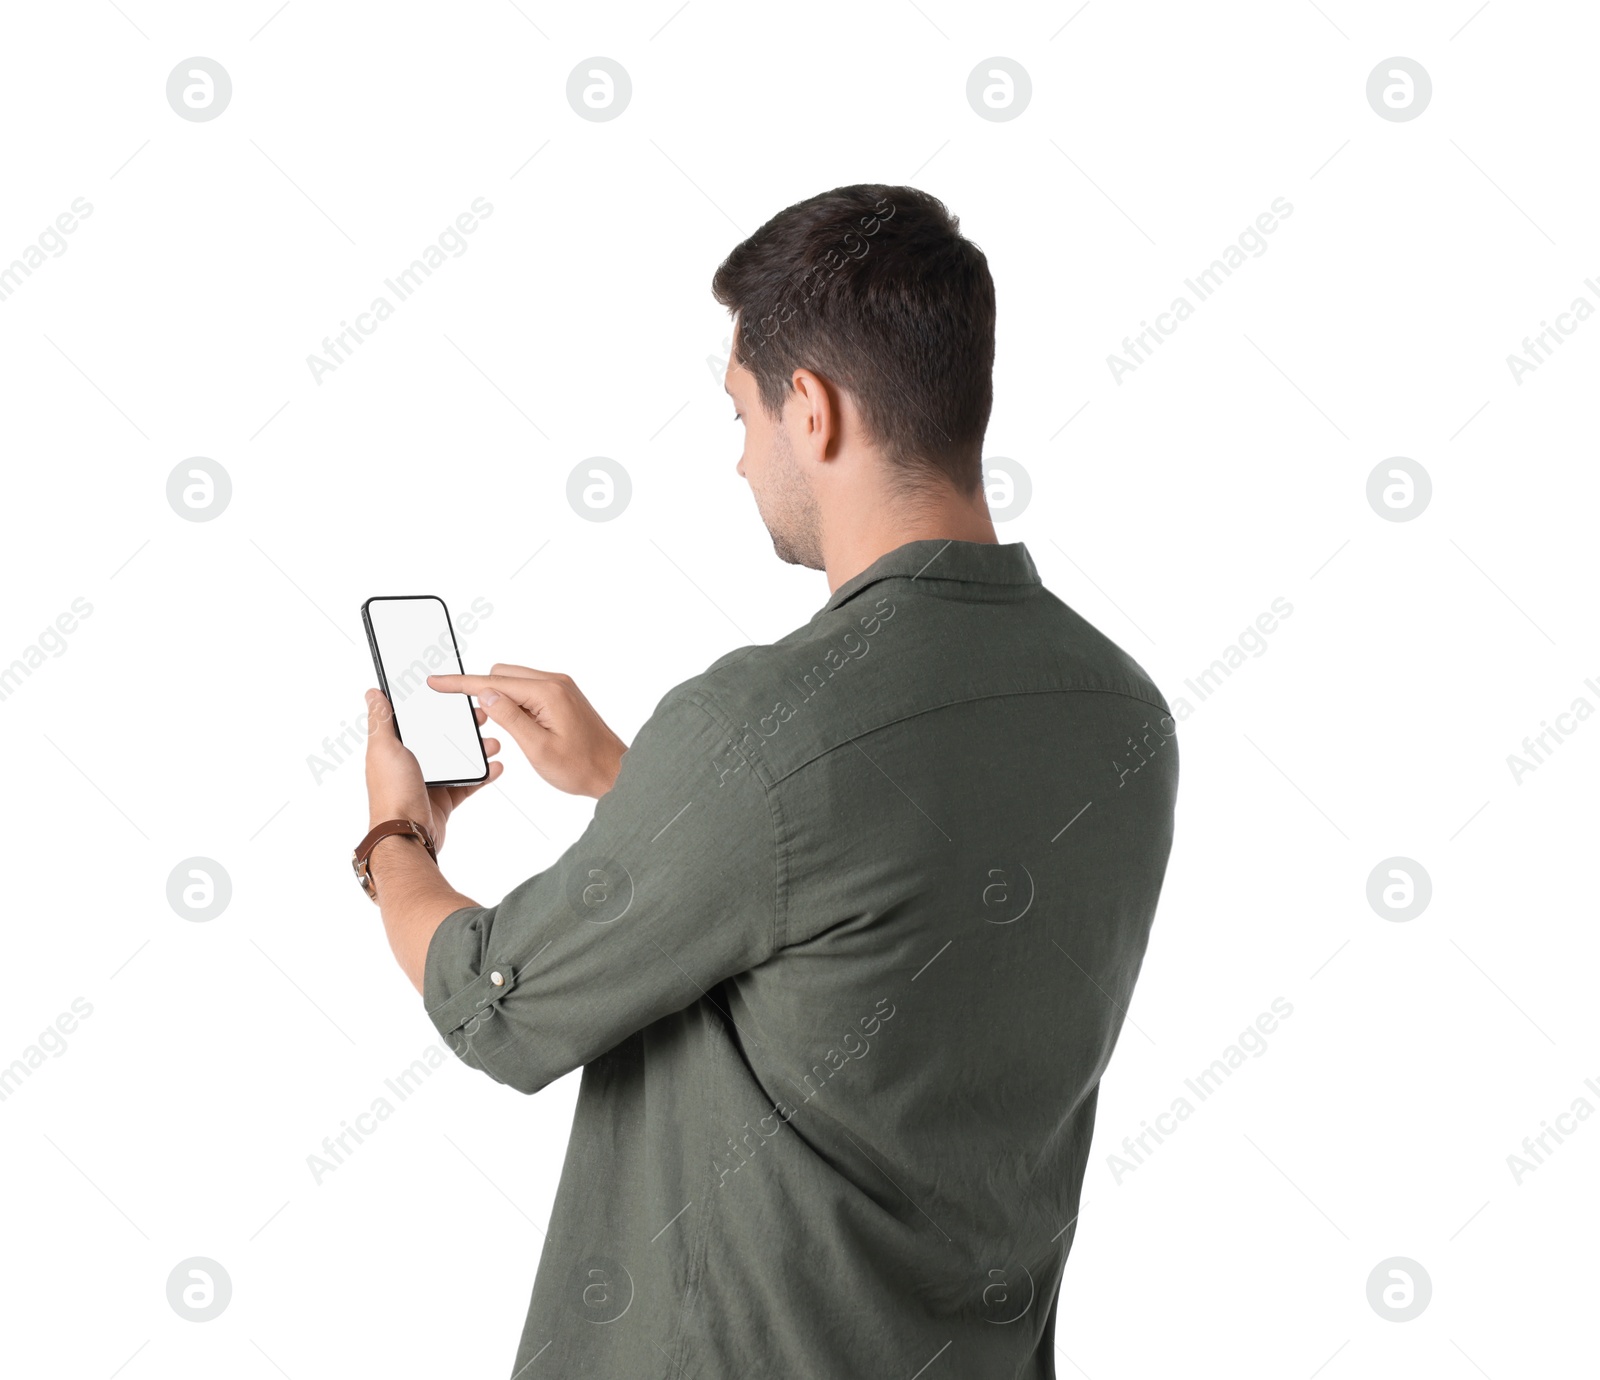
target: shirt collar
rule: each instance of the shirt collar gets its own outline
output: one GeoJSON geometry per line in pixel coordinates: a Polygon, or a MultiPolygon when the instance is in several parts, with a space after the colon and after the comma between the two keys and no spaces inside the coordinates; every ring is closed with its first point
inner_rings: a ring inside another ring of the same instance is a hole
{"type": "Polygon", "coordinates": [[[1019,585],[1042,584],[1034,563],[1023,542],[996,544],[934,538],[909,542],[882,555],[865,569],[838,587],[824,606],[825,610],[835,609],[873,583],[899,577],[981,584],[1019,585]]]}

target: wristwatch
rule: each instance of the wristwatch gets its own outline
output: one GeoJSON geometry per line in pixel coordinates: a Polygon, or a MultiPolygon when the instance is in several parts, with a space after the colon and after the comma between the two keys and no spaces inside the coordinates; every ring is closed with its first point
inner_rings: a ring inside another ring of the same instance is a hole
{"type": "Polygon", "coordinates": [[[376,843],[386,836],[397,835],[415,837],[427,850],[430,857],[437,861],[436,848],[426,828],[415,821],[407,819],[392,819],[378,824],[368,832],[354,850],[352,866],[363,889],[375,904],[378,900],[374,883],[370,873],[369,860],[376,843]]]}

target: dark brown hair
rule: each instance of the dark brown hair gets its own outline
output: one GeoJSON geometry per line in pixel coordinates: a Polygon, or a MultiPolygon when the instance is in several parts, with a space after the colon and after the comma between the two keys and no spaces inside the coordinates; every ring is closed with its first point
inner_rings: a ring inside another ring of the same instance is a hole
{"type": "Polygon", "coordinates": [[[982,250],[959,233],[959,222],[938,199],[913,187],[866,184],[835,188],[787,207],[732,250],[713,276],[712,293],[737,319],[735,358],[757,378],[762,405],[771,416],[782,412],[796,367],[810,369],[854,398],[870,435],[912,490],[938,474],[965,494],[981,487],[981,447],[992,405],[995,310],[994,285],[982,250]]]}

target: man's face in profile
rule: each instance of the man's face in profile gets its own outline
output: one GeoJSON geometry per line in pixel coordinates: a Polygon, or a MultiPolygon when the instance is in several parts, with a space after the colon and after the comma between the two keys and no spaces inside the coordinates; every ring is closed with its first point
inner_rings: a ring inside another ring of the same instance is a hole
{"type": "Polygon", "coordinates": [[[756,377],[737,360],[737,349],[730,353],[724,382],[743,427],[744,446],[736,471],[749,482],[759,513],[772,538],[775,552],[781,561],[817,570],[825,569],[820,540],[820,512],[815,497],[799,465],[785,422],[793,398],[786,403],[784,416],[772,417],[761,404],[756,377]]]}

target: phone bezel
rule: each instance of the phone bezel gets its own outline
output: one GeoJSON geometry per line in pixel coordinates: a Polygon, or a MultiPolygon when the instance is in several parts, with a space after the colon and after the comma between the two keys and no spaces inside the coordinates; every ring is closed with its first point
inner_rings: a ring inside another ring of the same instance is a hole
{"type": "MultiPolygon", "coordinates": [[[[361,605],[361,615],[380,688],[393,708],[393,701],[370,617],[370,606],[377,602],[432,600],[439,603],[444,615],[459,673],[465,674],[458,643],[447,603],[442,597],[435,595],[415,595],[411,596],[372,596],[361,605]]],[[[426,788],[476,785],[488,779],[489,765],[471,696],[465,696],[475,736],[483,763],[483,772],[479,777],[423,782],[426,788]]],[[[394,721],[396,736],[403,742],[397,713],[394,721]]]]}

